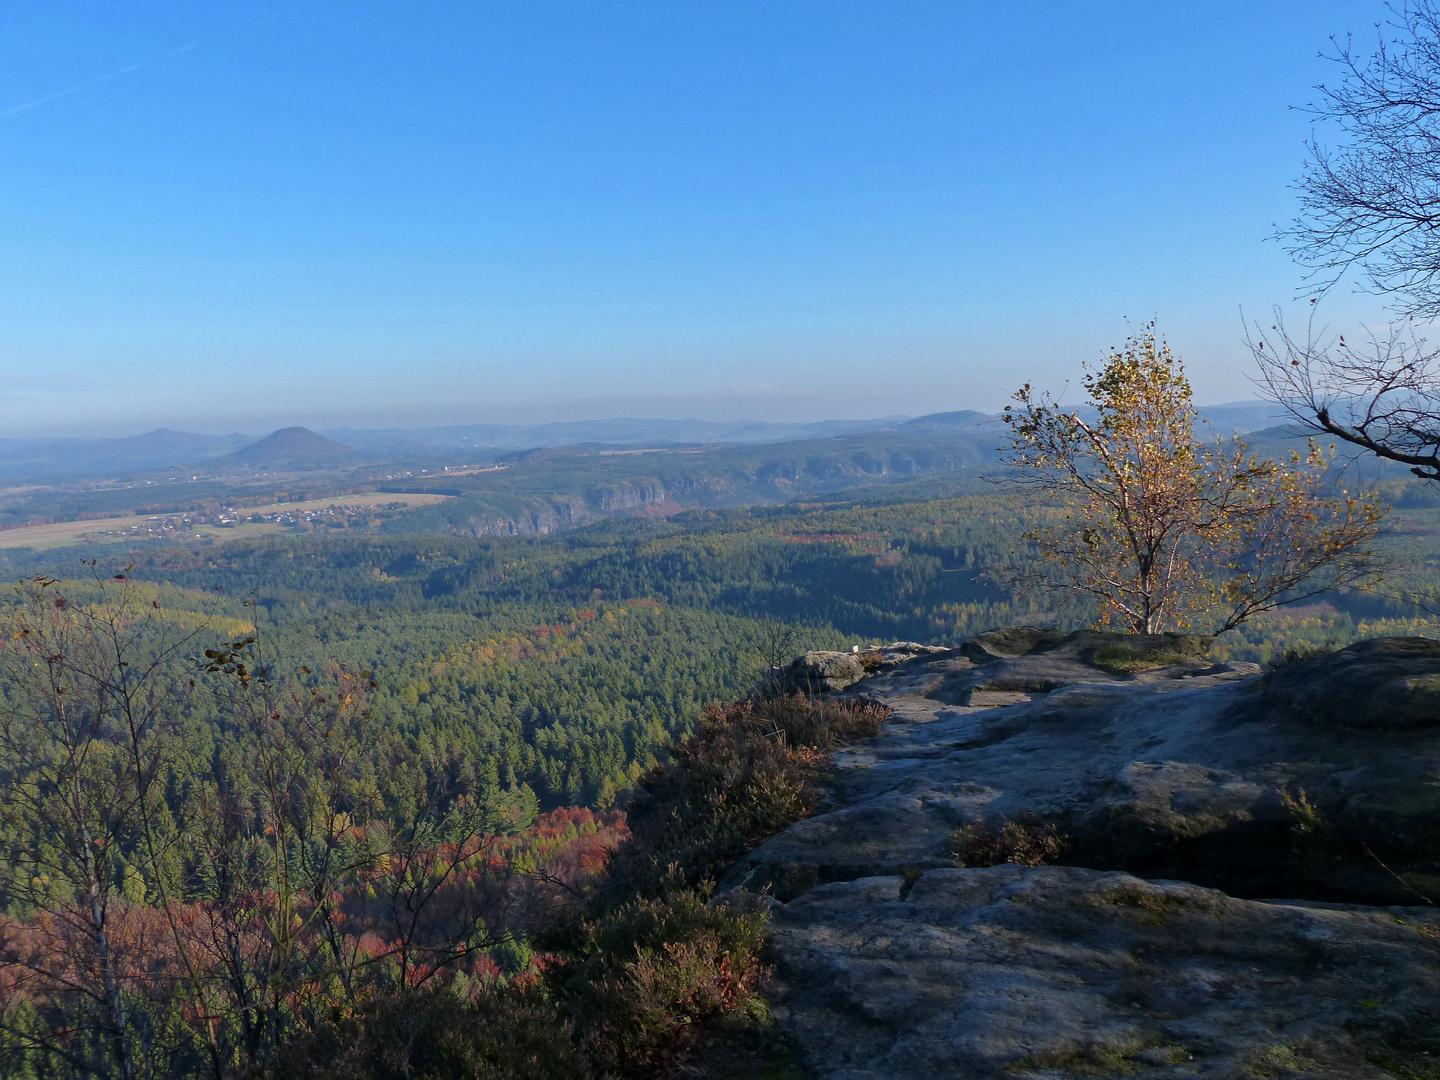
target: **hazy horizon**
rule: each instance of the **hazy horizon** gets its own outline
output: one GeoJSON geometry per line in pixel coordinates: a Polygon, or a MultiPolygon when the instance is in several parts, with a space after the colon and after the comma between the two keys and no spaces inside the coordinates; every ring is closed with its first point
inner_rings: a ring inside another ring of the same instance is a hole
{"type": "MultiPolygon", "coordinates": [[[[182,419],[141,426],[124,420],[91,429],[71,428],[42,429],[15,434],[0,430],[0,439],[91,439],[128,438],[162,431],[211,436],[239,434],[259,438],[285,428],[299,427],[322,433],[348,429],[368,431],[394,430],[417,431],[429,428],[484,426],[527,428],[555,425],[629,421],[637,423],[672,423],[692,421],[722,425],[757,423],[798,426],[811,424],[906,420],[939,413],[970,411],[997,414],[999,409],[974,409],[962,404],[955,407],[912,413],[873,413],[857,412],[853,415],[828,415],[803,418],[793,416],[721,415],[712,416],[604,414],[542,417],[538,419],[466,419],[418,423],[358,423],[345,420],[336,423],[295,421],[291,422],[258,421],[248,424],[210,424],[182,419]]],[[[1274,404],[1261,397],[1223,401],[1196,403],[1197,411],[1274,404]]]]}

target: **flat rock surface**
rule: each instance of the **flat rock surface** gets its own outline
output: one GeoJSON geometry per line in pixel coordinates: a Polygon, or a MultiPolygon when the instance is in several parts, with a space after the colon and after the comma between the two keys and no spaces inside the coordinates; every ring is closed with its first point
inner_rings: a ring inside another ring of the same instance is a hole
{"type": "Polygon", "coordinates": [[[930,1078],[1132,1076],[1145,1078],[1311,1076],[1359,1078],[1398,1076],[1370,1060],[1377,1045],[1409,1047],[1400,1052],[1423,1068],[1428,1055],[1406,1042],[1440,1011],[1440,918],[1433,909],[1370,909],[1245,901],[1194,886],[1076,868],[1003,866],[993,868],[932,870],[907,885],[903,877],[878,877],[821,886],[775,910],[772,934],[784,981],[776,1016],[816,1076],[829,1080],[924,1080],[930,1078]]]}
{"type": "Polygon", "coordinates": [[[776,1015],[818,1076],[839,1080],[949,1076],[1440,1076],[1440,1043],[1428,1045],[1437,1017],[1436,919],[1427,897],[1440,892],[1440,709],[1440,644],[1385,638],[1262,676],[1254,665],[1217,665],[1204,657],[1205,641],[1009,630],[943,653],[896,654],[841,695],[884,703],[894,712],[878,737],[836,754],[825,807],[753,850],[720,884],[768,891],[777,899],[772,947],[780,988],[776,1015]],[[956,867],[956,830],[996,831],[1015,821],[1039,821],[1061,832],[1067,845],[1054,866],[956,867]]]}
{"type": "MultiPolygon", "coordinates": [[[[877,738],[835,754],[828,809],[786,830],[751,852],[722,884],[769,889],[782,900],[823,882],[953,866],[950,836],[964,824],[995,828],[1025,813],[1052,822],[1070,837],[1069,862],[1191,881],[1246,896],[1306,895],[1327,900],[1413,905],[1440,890],[1433,856],[1440,843],[1440,708],[1431,723],[1344,723],[1300,713],[1255,665],[1220,665],[1194,658],[1148,670],[1118,673],[1078,659],[1074,645],[1105,635],[1073,635],[1040,654],[990,659],[974,648],[918,657],[871,675],[844,693],[890,706],[894,714],[877,738]],[[1319,811],[1323,834],[1302,835],[1291,801],[1302,794],[1319,811]],[[1012,693],[1003,703],[963,704],[978,689],[1012,693]]],[[[1314,687],[1338,671],[1351,698],[1364,699],[1367,678],[1394,698],[1407,677],[1395,669],[1408,655],[1421,671],[1412,682],[1417,697],[1432,695],[1427,672],[1440,658],[1370,642],[1283,671],[1285,682],[1314,687]]]]}

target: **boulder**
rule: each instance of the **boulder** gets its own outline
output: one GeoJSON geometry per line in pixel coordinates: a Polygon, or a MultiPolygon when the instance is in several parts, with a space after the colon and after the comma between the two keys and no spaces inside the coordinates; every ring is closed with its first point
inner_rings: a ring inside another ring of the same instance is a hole
{"type": "Polygon", "coordinates": [[[919,657],[932,657],[944,654],[948,655],[954,651],[948,648],[905,641],[896,641],[885,645],[877,645],[861,651],[866,658],[873,658],[876,667],[889,667],[904,663],[919,657]]]}
{"type": "Polygon", "coordinates": [[[781,673],[780,681],[787,691],[813,694],[840,690],[855,684],[867,674],[859,654],[850,652],[810,651],[790,663],[781,673]]]}
{"type": "Polygon", "coordinates": [[[913,642],[898,641],[883,645],[875,645],[847,652],[811,650],[785,666],[772,669],[772,676],[758,688],[757,693],[771,692],[816,694],[833,692],[847,688],[873,672],[887,670],[916,661],[951,655],[955,650],[913,642]]]}
{"type": "Polygon", "coordinates": [[[1361,642],[1340,651],[1286,666],[1264,681],[1265,707],[1312,723],[1363,729],[1419,729],[1440,727],[1440,641],[1416,637],[1390,637],[1361,642]]]}
{"type": "Polygon", "coordinates": [[[1031,658],[1044,655],[1052,659],[1076,660],[1099,669],[1119,673],[1153,669],[1205,658],[1213,643],[1213,636],[1186,633],[1130,634],[1096,631],[1064,632],[1051,628],[1019,626],[1006,628],[979,635],[963,644],[960,652],[979,660],[1031,658]]]}

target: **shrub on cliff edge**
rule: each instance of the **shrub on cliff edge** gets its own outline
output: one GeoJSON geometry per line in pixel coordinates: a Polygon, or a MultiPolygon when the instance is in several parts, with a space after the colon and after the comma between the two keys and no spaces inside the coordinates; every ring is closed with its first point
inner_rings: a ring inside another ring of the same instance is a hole
{"type": "Polygon", "coordinates": [[[405,991],[364,1001],[354,1011],[288,1041],[276,1067],[266,1080],[581,1080],[592,1075],[588,1061],[574,1040],[568,1022],[538,989],[509,986],[487,992],[469,1002],[441,987],[405,991]]]}
{"type": "Polygon", "coordinates": [[[635,1074],[663,1073],[682,1062],[700,1036],[704,1022],[759,1005],[753,991],[762,974],[760,959],[767,917],[755,898],[742,894],[716,904],[707,904],[708,890],[678,889],[659,899],[638,899],[585,926],[577,959],[563,969],[566,1008],[574,1020],[584,1046],[599,1069],[635,1074]]]}
{"type": "Polygon", "coordinates": [[[714,878],[748,849],[810,813],[819,798],[813,779],[824,752],[843,742],[875,734],[890,710],[882,706],[812,700],[801,695],[709,707],[694,737],[671,749],[672,760],[641,779],[626,815],[632,836],[617,856],[615,875],[630,895],[655,896],[666,877],[677,875],[689,887],[714,878]]]}

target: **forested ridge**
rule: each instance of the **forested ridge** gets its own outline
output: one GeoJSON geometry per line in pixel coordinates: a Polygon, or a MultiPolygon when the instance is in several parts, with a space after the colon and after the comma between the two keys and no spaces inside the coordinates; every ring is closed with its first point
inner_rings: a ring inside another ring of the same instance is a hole
{"type": "MultiPolygon", "coordinates": [[[[776,625],[794,626],[797,650],[902,639],[945,644],[1015,620],[1077,626],[1090,616],[1081,604],[1052,595],[1018,596],[1006,581],[1006,571],[1026,555],[1019,534],[1044,508],[1019,507],[1013,493],[908,499],[898,490],[843,502],[687,512],[663,519],[620,518],[549,537],[460,538],[435,535],[271,538],[220,545],[141,550],[105,561],[153,584],[170,618],[210,619],[220,635],[253,622],[270,650],[293,668],[339,662],[376,674],[374,706],[390,728],[409,739],[461,744],[495,782],[528,784],[546,805],[605,805],[673,738],[687,734],[704,704],[740,695],[760,676],[760,641],[776,625]]],[[[1221,640],[1220,650],[1258,658],[1305,641],[1349,640],[1376,619],[1416,620],[1418,612],[1382,597],[1354,594],[1270,616],[1221,640]]],[[[1397,503],[1385,541],[1411,583],[1435,576],[1437,511],[1423,489],[1402,483],[1389,492],[1397,503]]],[[[80,560],[61,552],[7,559],[14,571],[74,577],[80,560]]]]}
{"type": "MultiPolygon", "coordinates": [[[[1020,506],[1012,493],[912,499],[894,490],[845,501],[764,508],[690,511],[665,519],[619,518],[549,537],[460,538],[435,535],[271,538],[220,545],[141,550],[105,561],[163,589],[166,611],[190,610],[255,622],[269,649],[295,667],[341,661],[377,676],[375,706],[396,731],[466,741],[495,778],[529,784],[547,805],[604,803],[671,738],[688,732],[703,704],[741,694],[760,676],[760,641],[774,626],[794,626],[796,650],[899,639],[949,645],[994,626],[1021,621],[1076,626],[1092,617],[1083,605],[1055,594],[1017,595],[1005,575],[1027,552],[1018,534],[1046,508],[1020,506]]],[[[1222,638],[1220,651],[1259,659],[1299,643],[1349,640],[1377,620],[1404,627],[1421,613],[1384,596],[1354,594],[1279,613],[1222,638]]],[[[1440,514],[1423,488],[1400,482],[1385,492],[1397,503],[1384,541],[1407,588],[1435,579],[1440,514]]],[[[73,577],[80,560],[60,552],[7,559],[14,572],[73,577]]]]}

